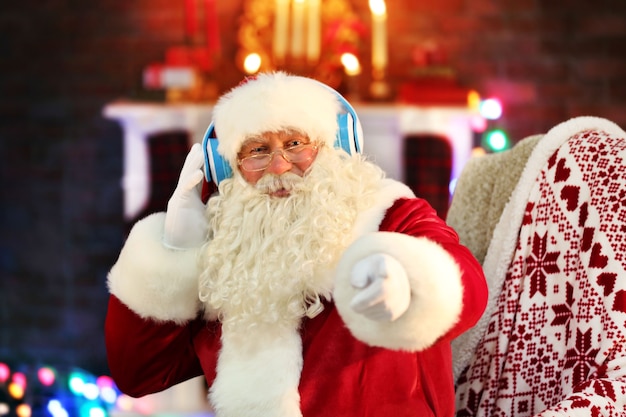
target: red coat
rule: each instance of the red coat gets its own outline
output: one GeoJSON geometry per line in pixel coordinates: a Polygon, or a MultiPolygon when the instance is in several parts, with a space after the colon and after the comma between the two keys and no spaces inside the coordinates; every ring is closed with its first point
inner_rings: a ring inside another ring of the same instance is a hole
{"type": "MultiPolygon", "coordinates": [[[[441,220],[423,199],[397,199],[385,213],[378,230],[424,238],[435,243],[447,253],[459,267],[462,305],[458,307],[458,317],[437,335],[433,335],[433,342],[423,349],[394,350],[367,344],[354,336],[351,325],[334,303],[327,303],[322,313],[312,319],[303,318],[300,330],[303,347],[303,365],[299,387],[303,417],[350,416],[374,417],[393,416],[452,416],[454,412],[454,391],[449,341],[475,324],[484,310],[487,297],[487,289],[481,267],[468,250],[459,244],[457,234],[441,220]]],[[[108,358],[112,376],[122,391],[132,396],[141,396],[165,389],[185,380],[204,374],[210,386],[215,377],[221,334],[220,324],[198,318],[182,323],[142,318],[117,297],[112,290],[105,328],[108,358]]]]}

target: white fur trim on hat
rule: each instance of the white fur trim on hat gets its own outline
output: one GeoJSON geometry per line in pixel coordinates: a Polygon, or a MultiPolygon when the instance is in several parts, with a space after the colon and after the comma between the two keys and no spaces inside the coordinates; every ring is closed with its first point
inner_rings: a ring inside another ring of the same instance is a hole
{"type": "Polygon", "coordinates": [[[234,88],[219,99],[213,111],[213,118],[218,144],[218,150],[234,167],[240,149],[247,138],[266,132],[283,130],[287,128],[295,128],[307,134],[311,140],[333,146],[338,128],[337,117],[341,110],[341,104],[336,94],[328,87],[315,80],[299,76],[289,75],[283,72],[262,73],[234,88]]]}

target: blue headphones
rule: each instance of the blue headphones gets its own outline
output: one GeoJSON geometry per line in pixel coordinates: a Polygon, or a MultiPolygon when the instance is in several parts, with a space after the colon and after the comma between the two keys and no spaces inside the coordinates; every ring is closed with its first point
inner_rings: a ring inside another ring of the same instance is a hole
{"type": "MultiPolygon", "coordinates": [[[[334,89],[318,81],[310,79],[311,81],[316,82],[333,92],[342,105],[343,111],[337,115],[338,130],[333,147],[342,149],[351,155],[362,152],[362,136],[360,123],[357,115],[354,109],[346,99],[334,89]]],[[[213,181],[217,186],[223,180],[231,177],[233,173],[231,166],[217,151],[218,144],[218,140],[215,134],[214,124],[212,121],[205,133],[202,144],[205,162],[204,167],[205,177],[208,183],[213,181]]]]}

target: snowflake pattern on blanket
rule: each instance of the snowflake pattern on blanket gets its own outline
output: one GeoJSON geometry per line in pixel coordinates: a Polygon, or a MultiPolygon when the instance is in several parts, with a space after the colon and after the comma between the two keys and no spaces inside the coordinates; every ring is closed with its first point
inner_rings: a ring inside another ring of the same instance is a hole
{"type": "Polygon", "coordinates": [[[597,130],[587,130],[575,134],[558,148],[536,178],[526,205],[516,247],[495,308],[469,366],[457,382],[457,416],[505,416],[509,417],[540,416],[626,416],[626,139],[597,130]]]}

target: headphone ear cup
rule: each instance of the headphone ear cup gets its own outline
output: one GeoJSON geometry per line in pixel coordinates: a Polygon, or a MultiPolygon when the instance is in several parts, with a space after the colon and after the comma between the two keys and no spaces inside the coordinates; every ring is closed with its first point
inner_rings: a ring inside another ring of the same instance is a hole
{"type": "Polygon", "coordinates": [[[214,182],[216,186],[223,180],[232,177],[232,169],[229,164],[220,154],[217,150],[218,145],[218,141],[215,135],[214,126],[212,122],[207,129],[202,144],[204,155],[204,171],[206,182],[214,182]]]}
{"type": "Polygon", "coordinates": [[[343,108],[344,112],[337,114],[337,119],[338,129],[333,147],[342,149],[351,155],[363,152],[363,133],[361,125],[355,110],[347,100],[337,91],[331,87],[317,80],[308,78],[307,79],[320,85],[333,93],[341,104],[343,108]]]}
{"type": "Polygon", "coordinates": [[[342,149],[351,155],[362,152],[362,129],[355,112],[343,97],[339,96],[344,106],[349,111],[346,113],[341,113],[337,115],[337,119],[338,129],[334,146],[342,149]]]}
{"type": "Polygon", "coordinates": [[[337,115],[337,119],[338,129],[335,141],[334,147],[342,149],[351,155],[355,153],[356,149],[354,143],[354,138],[351,131],[350,116],[349,114],[341,113],[337,115]]]}

